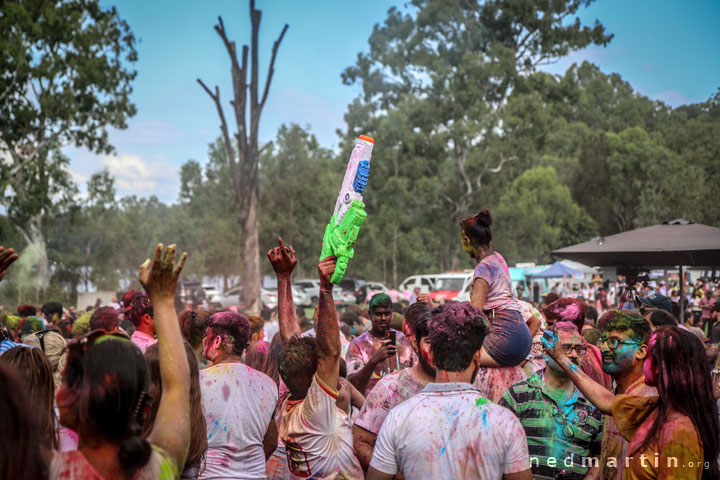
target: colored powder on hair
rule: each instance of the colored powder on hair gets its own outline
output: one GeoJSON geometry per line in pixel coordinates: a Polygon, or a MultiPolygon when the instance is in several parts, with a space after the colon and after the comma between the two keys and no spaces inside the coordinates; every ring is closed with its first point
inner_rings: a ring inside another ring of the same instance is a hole
{"type": "Polygon", "coordinates": [[[579,316],[580,312],[580,306],[575,302],[569,304],[563,309],[559,313],[559,317],[564,321],[571,321],[579,316]]]}

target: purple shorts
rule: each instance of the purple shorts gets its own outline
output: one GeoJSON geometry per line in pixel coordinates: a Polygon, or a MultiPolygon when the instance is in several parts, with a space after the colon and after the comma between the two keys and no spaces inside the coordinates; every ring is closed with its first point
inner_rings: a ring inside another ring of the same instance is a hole
{"type": "Polygon", "coordinates": [[[483,346],[489,355],[499,364],[504,367],[518,366],[527,356],[530,352],[532,347],[532,337],[521,313],[514,310],[494,310],[494,317],[488,318],[490,325],[488,334],[483,342],[483,346]]]}

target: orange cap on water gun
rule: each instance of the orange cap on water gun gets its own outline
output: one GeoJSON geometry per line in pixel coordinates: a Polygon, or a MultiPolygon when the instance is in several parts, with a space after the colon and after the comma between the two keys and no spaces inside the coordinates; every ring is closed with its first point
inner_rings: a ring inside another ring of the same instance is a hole
{"type": "Polygon", "coordinates": [[[360,139],[374,144],[374,139],[371,137],[363,135],[360,135],[359,138],[360,139]]]}

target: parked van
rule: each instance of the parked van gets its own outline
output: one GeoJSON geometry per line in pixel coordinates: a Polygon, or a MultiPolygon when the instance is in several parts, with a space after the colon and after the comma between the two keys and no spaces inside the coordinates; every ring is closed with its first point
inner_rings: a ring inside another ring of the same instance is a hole
{"type": "Polygon", "coordinates": [[[414,292],[416,288],[420,288],[420,293],[430,293],[433,289],[436,275],[414,275],[408,277],[402,281],[398,289],[401,292],[407,291],[414,292]]]}

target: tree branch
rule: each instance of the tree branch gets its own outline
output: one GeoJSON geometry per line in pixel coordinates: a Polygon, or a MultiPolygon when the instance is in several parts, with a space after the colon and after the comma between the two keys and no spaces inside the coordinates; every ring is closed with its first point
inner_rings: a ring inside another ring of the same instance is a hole
{"type": "Polygon", "coordinates": [[[269,141],[258,150],[258,154],[260,157],[265,150],[273,145],[273,141],[269,141]]]}
{"type": "Polygon", "coordinates": [[[480,189],[482,185],[482,179],[485,173],[499,173],[501,170],[504,164],[515,159],[515,155],[510,157],[502,158],[496,167],[492,168],[484,168],[482,172],[476,177],[476,182],[477,188],[480,189]]]}
{"type": "Polygon", "coordinates": [[[238,130],[236,137],[238,143],[239,155],[238,160],[241,164],[244,157],[243,153],[247,148],[246,107],[247,86],[246,82],[247,72],[247,63],[248,47],[243,45],[242,64],[238,63],[236,43],[228,39],[223,20],[220,15],[215,30],[223,41],[231,61],[231,74],[234,93],[234,97],[231,104],[235,113],[235,117],[238,130]]]}
{"type": "Polygon", "coordinates": [[[261,112],[265,104],[271,82],[274,72],[274,65],[279,47],[287,30],[290,26],[287,24],[285,24],[278,38],[274,43],[270,62],[262,99],[260,103],[261,112]]]}
{"type": "Polygon", "coordinates": [[[239,202],[242,197],[240,194],[240,184],[237,172],[237,168],[235,160],[235,155],[225,117],[221,104],[220,98],[219,87],[215,86],[215,94],[210,90],[202,80],[198,78],[197,81],[200,85],[212,99],[214,101],[221,123],[221,130],[222,132],[233,183],[239,202]]]}

